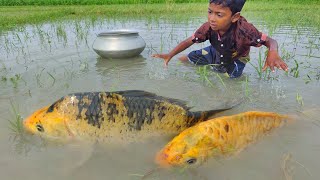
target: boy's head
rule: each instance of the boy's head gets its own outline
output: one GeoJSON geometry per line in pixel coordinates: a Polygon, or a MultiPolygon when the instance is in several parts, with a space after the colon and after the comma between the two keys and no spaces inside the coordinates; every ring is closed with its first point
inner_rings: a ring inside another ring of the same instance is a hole
{"type": "Polygon", "coordinates": [[[209,1],[208,14],[208,21],[212,30],[217,31],[222,35],[224,33],[230,28],[231,24],[236,22],[239,20],[240,16],[240,12],[243,6],[244,6],[245,0],[211,0],[209,1]]]}
{"type": "Polygon", "coordinates": [[[213,3],[217,5],[220,5],[224,7],[228,7],[231,10],[232,14],[233,15],[241,11],[246,1],[247,0],[209,0],[210,4],[213,3]]]}

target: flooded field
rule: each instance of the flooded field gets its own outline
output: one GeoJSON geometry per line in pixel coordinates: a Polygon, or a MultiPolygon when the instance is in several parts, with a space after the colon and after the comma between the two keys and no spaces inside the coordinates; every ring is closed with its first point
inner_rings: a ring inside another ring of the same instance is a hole
{"type": "MultiPolygon", "coordinates": [[[[156,20],[132,19],[105,20],[101,19],[69,20],[48,24],[31,25],[0,34],[0,154],[1,179],[84,179],[140,179],[158,166],[154,162],[155,155],[172,137],[166,135],[128,144],[97,144],[71,143],[66,145],[47,142],[34,137],[16,138],[9,121],[15,122],[19,115],[25,118],[37,109],[52,103],[61,97],[74,92],[135,90],[144,90],[163,96],[186,100],[193,110],[206,110],[225,107],[241,101],[241,105],[218,115],[229,115],[252,110],[271,111],[296,116],[296,120],[277,130],[247,148],[235,156],[212,158],[205,164],[193,170],[162,170],[154,171],[144,179],[223,179],[227,180],[240,179],[278,180],[287,179],[319,179],[320,151],[320,95],[320,41],[319,30],[309,27],[293,27],[289,25],[280,25],[275,28],[267,28],[263,22],[249,18],[260,30],[269,34],[278,41],[280,55],[288,64],[290,69],[288,73],[281,71],[262,73],[260,66],[265,60],[265,48],[251,48],[251,62],[247,64],[242,77],[238,79],[229,79],[221,75],[206,71],[205,67],[199,67],[178,62],[176,57],[170,62],[168,68],[163,68],[163,60],[152,58],[151,54],[169,51],[182,40],[191,35],[206,19],[197,17],[186,20],[174,20],[160,19],[156,20]],[[93,51],[92,46],[97,34],[106,30],[121,28],[137,29],[146,42],[147,46],[140,56],[129,59],[102,59],[93,51]]],[[[184,53],[207,46],[207,43],[193,46],[184,53]]]]}

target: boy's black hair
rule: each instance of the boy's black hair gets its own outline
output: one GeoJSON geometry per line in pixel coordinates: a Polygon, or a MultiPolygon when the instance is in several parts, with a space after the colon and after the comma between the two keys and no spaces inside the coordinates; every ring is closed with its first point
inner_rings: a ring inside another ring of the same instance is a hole
{"type": "Polygon", "coordinates": [[[246,1],[247,0],[209,0],[210,4],[213,3],[219,5],[221,5],[225,7],[229,7],[232,12],[232,14],[234,14],[241,11],[246,1]]]}

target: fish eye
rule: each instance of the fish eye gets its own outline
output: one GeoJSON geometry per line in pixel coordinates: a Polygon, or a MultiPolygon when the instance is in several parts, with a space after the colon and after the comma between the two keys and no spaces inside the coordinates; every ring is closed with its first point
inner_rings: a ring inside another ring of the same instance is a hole
{"type": "Polygon", "coordinates": [[[44,132],[44,129],[42,125],[38,124],[37,123],[36,127],[39,132],[44,132]]]}
{"type": "Polygon", "coordinates": [[[195,158],[190,158],[192,159],[189,159],[185,162],[190,165],[196,163],[197,159],[195,158]]]}

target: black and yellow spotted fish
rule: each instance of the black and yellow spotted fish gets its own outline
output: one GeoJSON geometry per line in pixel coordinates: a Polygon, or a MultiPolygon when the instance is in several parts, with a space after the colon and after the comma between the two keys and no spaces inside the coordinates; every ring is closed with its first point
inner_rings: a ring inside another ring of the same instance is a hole
{"type": "Polygon", "coordinates": [[[30,132],[45,137],[61,139],[68,139],[76,137],[82,139],[97,140],[108,141],[105,139],[116,138],[130,141],[133,139],[137,139],[155,134],[171,133],[176,134],[187,128],[205,120],[215,113],[223,111],[230,108],[206,111],[200,112],[201,111],[194,112],[190,111],[185,102],[175,99],[168,98],[144,91],[134,90],[129,91],[107,92],[98,92],[76,93],[65,96],[51,105],[43,108],[35,112],[24,121],[24,127],[30,132]]]}

